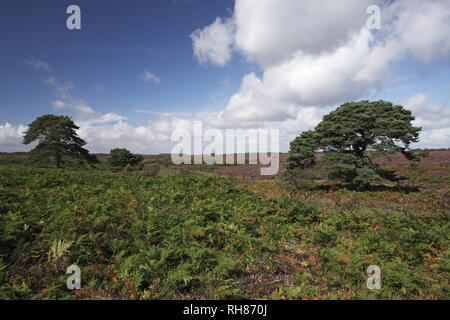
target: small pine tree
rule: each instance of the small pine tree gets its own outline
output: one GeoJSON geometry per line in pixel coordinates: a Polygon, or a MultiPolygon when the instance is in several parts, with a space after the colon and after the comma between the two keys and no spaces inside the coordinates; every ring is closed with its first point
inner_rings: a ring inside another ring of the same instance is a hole
{"type": "Polygon", "coordinates": [[[128,165],[132,166],[136,166],[143,162],[143,156],[139,155],[132,154],[130,151],[124,148],[116,148],[111,150],[108,159],[109,164],[113,167],[124,168],[128,165]]]}

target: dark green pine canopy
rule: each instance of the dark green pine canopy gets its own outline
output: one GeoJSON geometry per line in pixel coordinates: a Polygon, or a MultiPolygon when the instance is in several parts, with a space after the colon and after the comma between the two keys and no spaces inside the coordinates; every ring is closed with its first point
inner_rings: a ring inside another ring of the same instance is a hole
{"type": "Polygon", "coordinates": [[[321,150],[326,154],[323,160],[330,170],[330,177],[335,179],[358,184],[366,184],[371,181],[385,179],[394,181],[400,179],[391,172],[381,169],[377,164],[372,162],[372,156],[381,153],[388,153],[401,152],[408,160],[418,160],[417,155],[413,154],[409,149],[411,143],[417,142],[421,128],[412,126],[411,122],[415,119],[411,112],[400,105],[396,105],[382,100],[371,102],[365,100],[358,102],[350,102],[342,105],[334,111],[324,116],[322,121],[316,127],[314,131],[305,131],[291,143],[287,165],[287,169],[306,168],[315,164],[314,154],[321,150]]]}
{"type": "Polygon", "coordinates": [[[80,128],[75,124],[71,118],[67,116],[59,116],[48,114],[39,117],[31,123],[23,138],[23,144],[29,144],[36,141],[39,144],[30,152],[30,156],[41,159],[44,158],[53,157],[57,168],[61,167],[62,156],[79,157],[95,163],[97,160],[94,155],[89,154],[89,151],[82,147],[87,143],[77,135],[76,130],[80,128]]]}

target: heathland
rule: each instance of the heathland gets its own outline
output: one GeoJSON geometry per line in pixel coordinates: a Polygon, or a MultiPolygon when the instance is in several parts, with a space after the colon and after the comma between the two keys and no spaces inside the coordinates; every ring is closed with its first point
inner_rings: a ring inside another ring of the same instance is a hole
{"type": "MultiPolygon", "coordinates": [[[[167,155],[145,156],[144,165],[126,174],[109,167],[104,157],[97,155],[101,163],[92,165],[74,161],[67,161],[61,169],[38,167],[29,163],[26,155],[3,155],[0,159],[0,298],[7,299],[310,299],[449,299],[450,250],[449,246],[450,150],[430,150],[420,162],[412,164],[395,155],[380,159],[380,164],[410,178],[395,184],[381,181],[365,191],[356,190],[327,179],[318,166],[315,184],[291,193],[278,176],[261,177],[258,165],[173,165],[167,155]],[[378,265],[381,271],[381,289],[368,290],[366,269],[370,265],[378,265]],[[78,265],[81,270],[81,290],[69,290],[66,285],[69,265],[78,265]]],[[[287,155],[281,154],[280,174],[287,155]]]]}

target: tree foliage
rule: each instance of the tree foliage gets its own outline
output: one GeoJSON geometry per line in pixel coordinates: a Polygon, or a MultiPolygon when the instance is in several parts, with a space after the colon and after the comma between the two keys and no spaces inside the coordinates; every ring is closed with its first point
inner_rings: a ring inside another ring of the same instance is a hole
{"type": "Polygon", "coordinates": [[[139,155],[132,154],[130,151],[124,148],[116,148],[111,150],[108,159],[109,164],[114,167],[120,167],[122,168],[127,166],[128,165],[135,166],[139,164],[143,161],[143,156],[139,155]]]}
{"type": "Polygon", "coordinates": [[[34,159],[38,159],[47,161],[49,158],[53,158],[57,168],[61,167],[64,156],[82,158],[91,163],[95,163],[98,161],[95,155],[90,154],[89,151],[82,147],[87,143],[78,136],[76,132],[79,128],[69,116],[59,116],[47,114],[39,117],[31,123],[23,138],[23,144],[29,144],[33,142],[38,142],[38,145],[30,152],[30,156],[34,159]]]}
{"type": "Polygon", "coordinates": [[[396,176],[393,172],[381,169],[379,165],[373,161],[374,157],[381,154],[401,152],[409,160],[419,160],[417,155],[409,149],[410,143],[417,142],[421,128],[412,126],[411,122],[415,119],[410,110],[406,110],[403,106],[380,100],[372,102],[366,101],[344,103],[334,111],[324,116],[322,121],[316,127],[314,131],[305,131],[291,143],[287,164],[287,168],[291,170],[308,168],[317,163],[313,155],[321,149],[324,153],[323,162],[328,170],[330,178],[361,186],[377,180],[388,180],[395,181],[403,177],[396,176]]]}

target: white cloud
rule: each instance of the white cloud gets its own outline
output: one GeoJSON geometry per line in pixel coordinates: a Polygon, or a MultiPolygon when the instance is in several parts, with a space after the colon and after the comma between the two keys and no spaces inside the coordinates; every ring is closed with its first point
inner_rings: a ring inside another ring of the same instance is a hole
{"type": "Polygon", "coordinates": [[[232,20],[228,19],[224,20],[220,18],[216,18],[216,20],[210,25],[202,29],[195,30],[191,35],[193,45],[194,55],[200,63],[205,63],[210,62],[216,65],[223,66],[231,59],[233,47],[232,49],[234,34],[234,26],[232,20]]]}
{"type": "Polygon", "coordinates": [[[161,82],[160,79],[161,78],[150,71],[146,70],[145,70],[143,74],[140,76],[143,81],[148,82],[152,82],[158,84],[161,82]]]}
{"type": "Polygon", "coordinates": [[[75,86],[72,82],[61,82],[57,77],[53,76],[50,77],[44,80],[44,83],[54,87],[58,94],[60,96],[63,98],[67,97],[69,95],[69,91],[75,86]]]}
{"type": "Polygon", "coordinates": [[[48,63],[38,58],[31,56],[24,60],[24,63],[31,67],[35,69],[42,69],[48,72],[52,72],[52,70],[48,63]]]}
{"type": "Polygon", "coordinates": [[[192,124],[189,120],[180,118],[173,116],[160,115],[142,125],[134,127],[127,123],[126,119],[117,119],[111,123],[106,123],[102,124],[98,122],[90,123],[76,122],[80,127],[78,132],[81,138],[85,139],[88,143],[86,146],[90,151],[106,153],[110,150],[117,147],[123,147],[133,152],[147,154],[170,152],[175,143],[170,142],[170,138],[173,131],[179,128],[191,129],[192,124]]]}
{"type": "Polygon", "coordinates": [[[388,77],[386,70],[389,65],[386,61],[392,59],[393,55],[392,51],[371,49],[370,44],[374,37],[369,30],[361,29],[358,33],[353,35],[346,44],[329,53],[313,54],[305,54],[299,51],[290,58],[275,66],[266,69],[263,78],[265,89],[274,99],[291,101],[298,104],[314,105],[326,105],[339,103],[345,100],[352,100],[365,95],[369,90],[378,85],[379,80],[388,77]]]}
{"type": "MultiPolygon", "coordinates": [[[[312,129],[321,121],[323,116],[333,110],[334,106],[323,107],[319,108],[313,106],[296,108],[286,117],[281,117],[275,120],[267,121],[263,119],[253,118],[226,110],[218,113],[198,113],[191,116],[180,116],[170,113],[151,113],[155,118],[139,126],[131,126],[125,118],[117,118],[113,116],[108,119],[115,121],[102,124],[98,122],[88,123],[76,122],[81,127],[78,134],[88,142],[87,149],[97,152],[106,152],[115,147],[124,147],[138,153],[157,153],[170,152],[175,143],[170,141],[170,136],[175,129],[185,129],[192,132],[194,119],[203,121],[203,129],[214,128],[222,129],[253,128],[276,128],[280,130],[280,150],[284,152],[288,151],[290,142],[303,131],[312,129]]],[[[396,102],[413,111],[417,119],[412,123],[417,126],[423,126],[423,130],[420,135],[420,142],[412,147],[450,147],[450,108],[443,102],[432,102],[425,94],[419,94],[410,97],[406,97],[396,102]]]]}
{"type": "Polygon", "coordinates": [[[51,103],[56,110],[67,108],[75,111],[78,117],[85,119],[94,118],[99,116],[99,114],[94,111],[84,100],[71,98],[65,101],[57,100],[51,101],[51,103]]]}
{"type": "Polygon", "coordinates": [[[450,2],[446,0],[420,1],[419,0],[400,0],[393,3],[383,9],[384,18],[388,22],[384,28],[392,35],[389,36],[391,42],[398,41],[403,54],[410,54],[416,59],[423,63],[428,63],[432,60],[438,58],[443,58],[449,60],[450,44],[450,39],[448,31],[450,27],[450,2]]]}
{"type": "Polygon", "coordinates": [[[401,99],[400,98],[399,103],[412,111],[416,118],[414,125],[423,127],[429,129],[436,129],[447,128],[450,132],[450,107],[444,101],[430,102],[428,96],[420,93],[415,95],[401,99]]]}
{"type": "MultiPolygon", "coordinates": [[[[411,56],[424,64],[439,58],[449,59],[450,53],[450,39],[448,32],[450,13],[450,2],[444,0],[424,2],[417,0],[399,0],[392,3],[376,1],[382,8],[382,30],[368,30],[366,26],[367,15],[366,8],[374,1],[290,0],[279,2],[267,0],[236,0],[233,16],[225,21],[218,19],[212,24],[197,32],[208,34],[210,29],[219,28],[223,32],[227,31],[226,25],[232,25],[236,27],[228,31],[228,37],[222,34],[221,38],[234,39],[231,45],[227,40],[227,46],[211,41],[205,42],[205,56],[203,60],[212,59],[209,52],[225,53],[227,58],[221,60],[221,66],[231,58],[229,48],[234,47],[248,59],[257,62],[264,71],[261,80],[251,73],[243,77],[240,90],[231,98],[223,114],[234,114],[234,118],[245,121],[250,118],[261,119],[269,121],[295,114],[294,109],[307,105],[328,106],[365,97],[374,90],[383,89],[395,80],[396,75],[390,73],[391,67],[400,60],[411,56]]],[[[195,39],[193,39],[194,51],[197,57],[195,39]]]]}
{"type": "Polygon", "coordinates": [[[22,125],[17,126],[13,126],[9,123],[7,121],[4,125],[0,124],[0,152],[8,152],[29,151],[32,147],[21,144],[23,134],[29,127],[22,125]]]}
{"type": "Polygon", "coordinates": [[[431,101],[427,95],[421,93],[406,97],[398,100],[397,103],[412,111],[415,118],[412,125],[423,127],[419,137],[420,141],[413,147],[433,147],[437,148],[442,147],[450,147],[450,106],[444,101],[431,101]]]}
{"type": "Polygon", "coordinates": [[[234,18],[236,25],[236,34],[235,41],[238,48],[249,59],[257,62],[264,67],[280,63],[289,58],[300,50],[305,54],[317,54],[330,51],[338,47],[350,37],[352,33],[359,30],[366,20],[366,8],[370,5],[380,1],[358,0],[341,0],[337,1],[331,0],[285,0],[281,1],[263,0],[237,0],[235,3],[234,18]]]}
{"type": "Polygon", "coordinates": [[[420,135],[420,142],[412,146],[419,148],[450,148],[450,129],[448,126],[447,128],[433,129],[423,131],[420,135]]]}
{"type": "MultiPolygon", "coordinates": [[[[285,139],[296,125],[299,131],[311,128],[320,121],[320,116],[342,102],[363,98],[375,90],[381,90],[394,83],[399,75],[390,73],[391,67],[403,59],[411,57],[422,63],[428,63],[435,59],[450,59],[450,38],[448,34],[450,15],[450,2],[442,0],[424,2],[417,0],[400,0],[392,2],[377,1],[289,0],[278,2],[267,0],[236,0],[233,17],[225,20],[218,19],[212,24],[197,32],[207,39],[212,29],[220,29],[222,42],[204,41],[205,50],[196,50],[197,39],[193,37],[194,53],[200,61],[215,61],[211,52],[220,53],[224,58],[215,64],[224,65],[231,59],[231,50],[238,51],[250,61],[257,62],[264,72],[261,78],[253,73],[244,76],[239,90],[231,98],[222,112],[204,117],[220,126],[234,126],[251,127],[263,123],[277,124],[286,132],[285,139]],[[368,30],[366,26],[367,15],[366,8],[374,3],[381,6],[382,30],[368,30]],[[304,110],[314,110],[313,117],[304,122],[304,110]]],[[[423,113],[416,120],[436,134],[441,128],[436,126],[436,122],[446,125],[449,118],[437,120],[423,113]]],[[[448,144],[444,134],[440,144],[448,144]]],[[[429,136],[429,130],[423,136],[429,136]]]]}
{"type": "Polygon", "coordinates": [[[281,101],[272,95],[268,87],[253,73],[246,75],[243,79],[239,92],[230,98],[228,105],[223,114],[224,120],[229,123],[234,123],[237,121],[261,121],[269,119],[273,121],[283,120],[289,118],[295,117],[296,113],[296,109],[294,105],[281,101]]]}
{"type": "MultiPolygon", "coordinates": [[[[192,133],[194,120],[203,120],[203,130],[210,128],[226,129],[269,128],[275,128],[280,130],[280,150],[284,152],[288,151],[290,142],[303,131],[314,128],[321,120],[324,115],[332,111],[334,107],[319,108],[313,106],[298,108],[293,114],[286,118],[281,118],[275,121],[267,121],[248,118],[242,120],[230,119],[234,115],[223,112],[215,113],[200,113],[189,116],[180,116],[168,113],[152,113],[154,118],[138,126],[132,126],[127,122],[127,118],[113,113],[103,114],[96,118],[85,120],[76,120],[76,124],[80,127],[78,134],[88,143],[86,147],[92,152],[98,152],[106,153],[110,150],[117,147],[124,147],[136,153],[150,154],[170,152],[175,144],[170,139],[172,132],[177,129],[185,129],[192,133]]],[[[441,102],[431,102],[423,93],[395,101],[412,110],[416,118],[414,125],[423,126],[423,130],[420,135],[420,142],[412,147],[450,147],[450,138],[449,107],[441,102]]],[[[28,146],[20,145],[21,133],[27,129],[23,125],[15,127],[8,123],[0,126],[0,151],[18,151],[29,150],[28,146]]]]}
{"type": "Polygon", "coordinates": [[[79,122],[86,125],[91,124],[108,122],[121,120],[125,120],[125,117],[113,113],[101,114],[95,111],[87,102],[82,99],[74,98],[71,93],[74,86],[74,84],[70,82],[63,82],[55,77],[50,77],[43,82],[54,88],[57,99],[50,101],[55,110],[61,110],[66,109],[74,112],[79,122]]]}

